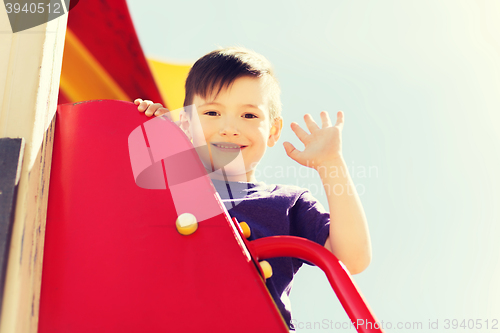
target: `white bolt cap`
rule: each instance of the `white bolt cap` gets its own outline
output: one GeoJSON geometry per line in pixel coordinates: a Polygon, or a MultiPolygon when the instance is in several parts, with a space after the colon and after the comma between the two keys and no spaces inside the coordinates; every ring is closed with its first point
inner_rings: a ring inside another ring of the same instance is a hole
{"type": "Polygon", "coordinates": [[[177,222],[180,227],[187,227],[197,223],[196,217],[192,214],[188,213],[184,213],[180,215],[179,215],[177,219],[177,222]]]}

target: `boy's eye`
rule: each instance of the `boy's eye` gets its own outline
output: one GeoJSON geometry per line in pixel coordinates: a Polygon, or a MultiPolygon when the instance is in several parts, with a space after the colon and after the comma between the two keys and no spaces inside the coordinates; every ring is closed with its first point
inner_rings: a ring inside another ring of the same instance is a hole
{"type": "MultiPolygon", "coordinates": [[[[246,113],[243,117],[249,119],[258,118],[256,115],[250,113],[246,113]]],[[[218,112],[216,111],[208,111],[204,113],[204,115],[213,116],[217,116],[218,114],[218,112]]]]}

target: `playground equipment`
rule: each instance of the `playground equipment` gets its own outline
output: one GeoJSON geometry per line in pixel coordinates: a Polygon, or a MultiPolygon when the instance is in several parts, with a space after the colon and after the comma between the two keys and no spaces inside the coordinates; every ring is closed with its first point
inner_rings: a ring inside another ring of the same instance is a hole
{"type": "MultiPolygon", "coordinates": [[[[238,220],[232,219],[220,200],[191,143],[180,129],[171,121],[163,120],[160,136],[151,135],[146,122],[151,119],[138,112],[136,106],[128,102],[105,100],[62,105],[58,108],[54,142],[43,267],[39,322],[39,332],[244,332],[289,332],[287,327],[266,288],[264,280],[270,273],[261,260],[279,256],[294,256],[311,262],[323,269],[351,320],[376,323],[374,318],[344,267],[328,250],[308,240],[287,236],[277,236],[248,241],[238,220]],[[151,170],[155,183],[161,178],[163,186],[145,186],[151,178],[143,178],[140,187],[138,180],[144,170],[151,170]],[[182,156],[181,163],[176,164],[175,156],[182,156]],[[141,159],[136,156],[151,154],[141,159]]],[[[363,324],[357,332],[383,332],[377,328],[368,329],[363,324]]]]}

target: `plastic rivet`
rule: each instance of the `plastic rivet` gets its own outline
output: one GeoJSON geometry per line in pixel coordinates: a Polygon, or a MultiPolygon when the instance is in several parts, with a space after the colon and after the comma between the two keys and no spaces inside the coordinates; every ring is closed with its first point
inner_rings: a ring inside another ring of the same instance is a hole
{"type": "Polygon", "coordinates": [[[264,274],[264,278],[267,279],[271,277],[272,275],[273,274],[271,265],[266,261],[264,260],[259,262],[261,268],[264,274]]]}
{"type": "Polygon", "coordinates": [[[176,221],[176,227],[178,232],[183,235],[189,235],[193,233],[197,230],[198,226],[198,223],[196,217],[192,214],[188,213],[184,213],[180,215],[179,215],[176,221]]]}
{"type": "Polygon", "coordinates": [[[245,238],[249,238],[251,235],[251,231],[249,225],[245,222],[244,222],[239,223],[239,224],[243,232],[243,234],[245,238]]]}

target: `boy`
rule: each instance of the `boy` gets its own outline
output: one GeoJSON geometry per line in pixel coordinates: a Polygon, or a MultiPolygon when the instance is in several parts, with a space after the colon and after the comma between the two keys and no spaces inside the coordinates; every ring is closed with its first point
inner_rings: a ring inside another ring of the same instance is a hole
{"type": "MultiPolygon", "coordinates": [[[[231,47],[210,52],[195,63],[189,73],[186,84],[185,108],[194,104],[187,112],[181,113],[178,124],[197,147],[208,145],[207,153],[200,153],[200,157],[231,216],[248,223],[251,230],[250,240],[273,235],[292,235],[307,238],[325,247],[344,263],[351,274],[361,273],[371,261],[371,246],[367,223],[362,206],[342,155],[341,136],[344,121],[342,112],[338,112],[336,123],[332,126],[327,112],[321,112],[322,126],[318,126],[309,114],[303,116],[310,134],[293,121],[290,127],[306,147],[301,152],[288,142],[283,143],[287,155],[300,164],[315,169],[319,174],[327,194],[330,213],[315,199],[307,189],[286,185],[268,185],[255,179],[255,169],[268,147],[273,147],[279,139],[282,128],[280,89],[270,64],[264,57],[252,51],[239,47],[231,47]],[[242,160],[233,167],[225,166],[223,155],[241,153],[242,160]]],[[[268,260],[273,269],[273,276],[265,281],[267,286],[285,320],[292,330],[290,308],[288,297],[293,277],[304,261],[293,258],[277,258],[268,260]]],[[[169,111],[160,104],[137,99],[138,110],[148,115],[161,116],[169,111]]]]}

